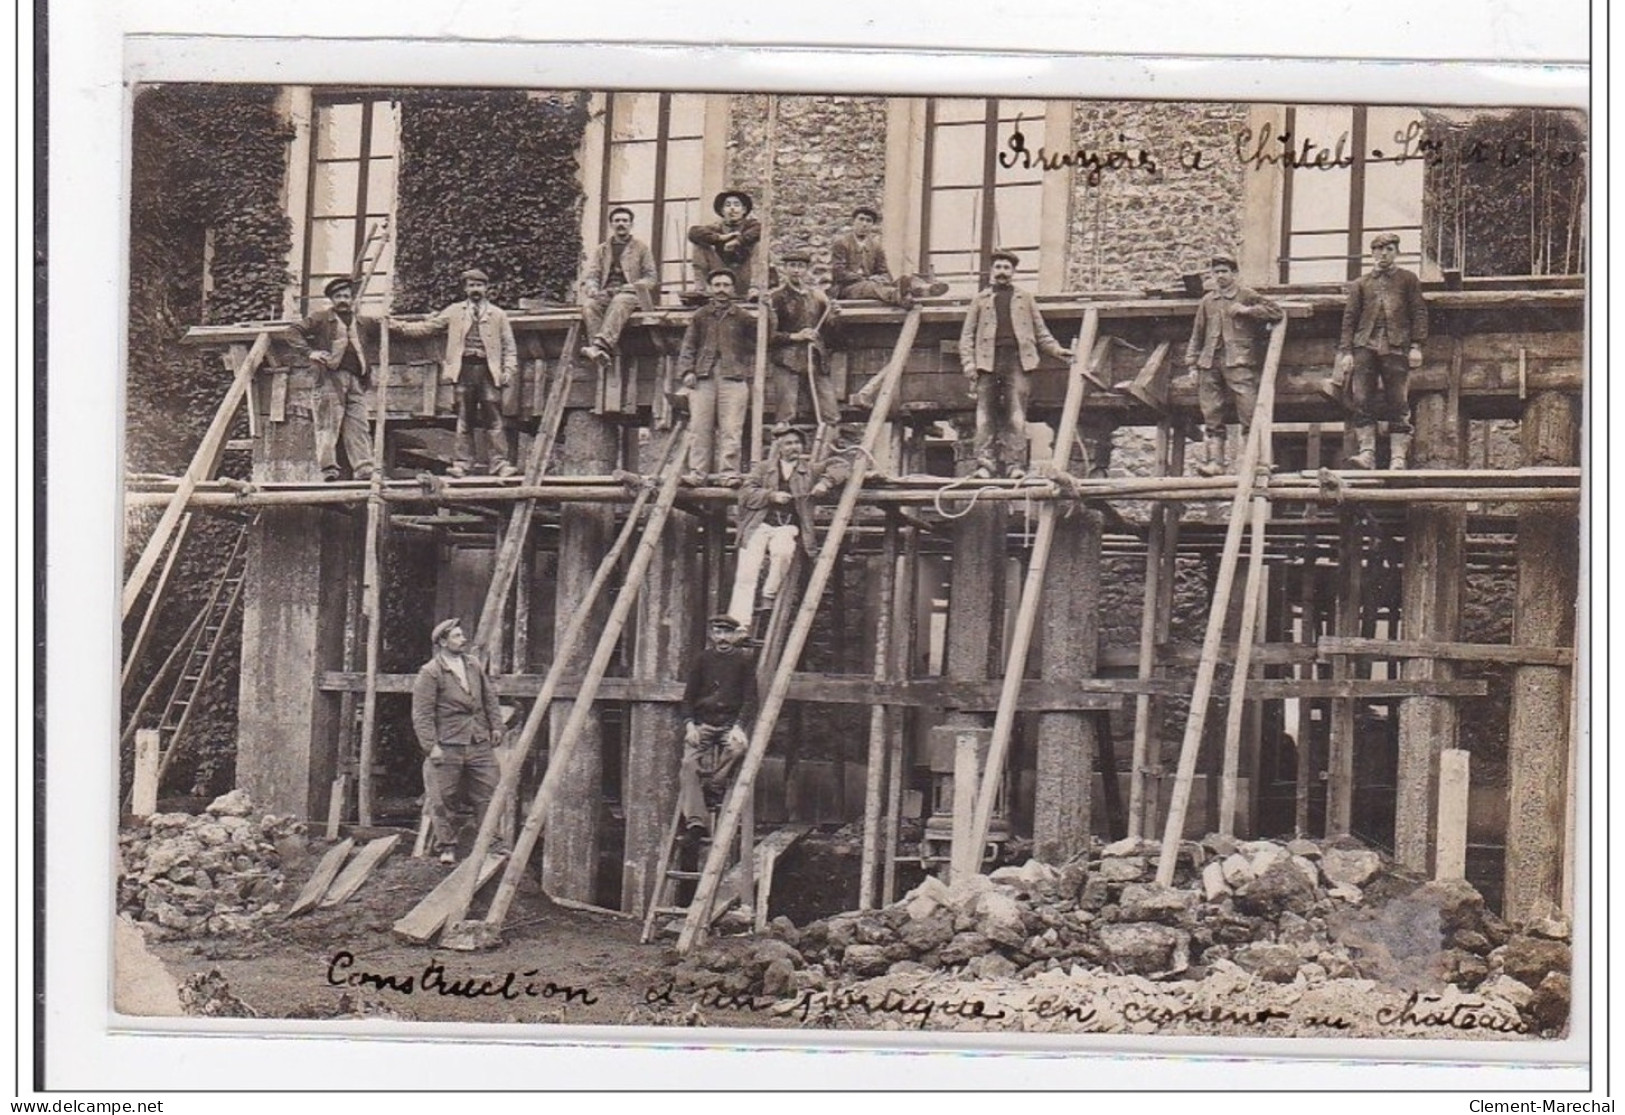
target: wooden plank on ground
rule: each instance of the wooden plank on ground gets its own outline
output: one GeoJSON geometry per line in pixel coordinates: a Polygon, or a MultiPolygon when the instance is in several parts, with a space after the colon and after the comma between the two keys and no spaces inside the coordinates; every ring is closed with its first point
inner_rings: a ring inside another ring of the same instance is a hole
{"type": "Polygon", "coordinates": [[[329,850],[320,862],[312,876],[288,910],[289,917],[304,913],[315,907],[339,872],[354,846],[354,839],[347,838],[329,850]]]}
{"type": "Polygon", "coordinates": [[[318,905],[323,908],[335,906],[347,900],[359,889],[377,865],[389,856],[401,839],[400,833],[370,841],[344,868],[330,886],[318,905]]]}
{"type": "MultiPolygon", "coordinates": [[[[756,878],[761,879],[763,866],[770,873],[773,864],[779,856],[811,829],[812,825],[800,824],[781,827],[757,842],[753,853],[756,878]]],[[[725,872],[718,891],[718,900],[714,909],[716,916],[725,911],[735,899],[749,906],[751,896],[745,893],[744,863],[743,859],[737,861],[725,872]]],[[[763,902],[765,906],[766,894],[764,889],[763,902]]]]}
{"type": "MultiPolygon", "coordinates": [[[[410,943],[425,944],[432,940],[444,926],[453,902],[469,875],[475,870],[474,859],[466,859],[450,873],[409,913],[394,923],[393,930],[395,936],[410,943]]],[[[487,855],[479,866],[474,888],[475,893],[493,878],[507,860],[506,855],[487,855]]]]}

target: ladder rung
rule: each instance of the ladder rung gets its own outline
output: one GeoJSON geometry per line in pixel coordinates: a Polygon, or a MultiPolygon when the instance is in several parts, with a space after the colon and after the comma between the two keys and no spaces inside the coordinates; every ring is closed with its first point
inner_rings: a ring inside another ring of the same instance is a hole
{"type": "Polygon", "coordinates": [[[677,869],[669,869],[666,873],[666,878],[673,880],[697,880],[701,878],[703,872],[677,869]]]}

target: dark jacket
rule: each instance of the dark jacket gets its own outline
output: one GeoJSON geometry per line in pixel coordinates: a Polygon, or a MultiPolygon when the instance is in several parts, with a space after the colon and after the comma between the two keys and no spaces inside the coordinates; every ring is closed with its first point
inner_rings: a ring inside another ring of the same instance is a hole
{"type": "Polygon", "coordinates": [[[1281,320],[1284,315],[1278,305],[1239,283],[1227,296],[1215,290],[1205,295],[1199,304],[1186,354],[1187,363],[1203,369],[1213,368],[1221,340],[1224,348],[1224,366],[1258,367],[1261,355],[1262,322],[1281,320]]]}
{"type": "MultiPolygon", "coordinates": [[[[831,455],[815,465],[805,454],[785,480],[785,490],[789,491],[800,528],[800,539],[808,555],[816,554],[812,497],[813,487],[821,481],[831,490],[843,485],[851,474],[850,465],[843,456],[831,455]]],[[[743,482],[738,499],[740,508],[738,537],[743,541],[765,520],[773,506],[771,495],[779,489],[779,461],[776,454],[771,454],[753,467],[743,482]]]]}
{"type": "Polygon", "coordinates": [[[690,671],[681,706],[685,720],[714,727],[730,726],[746,722],[754,715],[756,699],[756,662],[754,653],[742,647],[724,651],[710,646],[701,651],[690,671]]]}
{"type": "Polygon", "coordinates": [[[803,374],[808,370],[809,347],[818,354],[817,370],[828,372],[827,338],[835,326],[829,315],[830,301],[824,293],[810,287],[804,287],[804,294],[798,296],[788,285],[776,289],[769,295],[768,304],[770,314],[769,337],[771,362],[780,367],[803,374]],[[792,339],[792,334],[818,325],[817,339],[811,342],[792,339]]]}
{"type": "Polygon", "coordinates": [[[835,296],[842,297],[847,286],[879,275],[882,282],[892,281],[886,254],[878,236],[872,235],[862,242],[850,231],[836,237],[831,245],[831,278],[835,296]]]}
{"type": "Polygon", "coordinates": [[[1386,322],[1387,345],[1392,349],[1403,349],[1425,343],[1428,333],[1428,316],[1418,277],[1408,270],[1394,267],[1385,274],[1369,272],[1349,284],[1338,349],[1345,353],[1359,347],[1371,347],[1372,336],[1380,310],[1386,322]]]}
{"type": "Polygon", "coordinates": [[[378,341],[381,322],[354,313],[348,328],[331,306],[318,309],[295,324],[295,336],[289,340],[292,348],[309,358],[322,357],[327,367],[338,367],[346,349],[353,347],[360,362],[360,378],[365,379],[370,373],[372,361],[367,348],[378,341]]]}
{"type": "MultiPolygon", "coordinates": [[[[714,264],[734,273],[738,290],[743,293],[755,278],[750,271],[755,249],[761,238],[762,228],[760,219],[746,216],[737,226],[730,226],[722,221],[691,226],[688,232],[688,239],[705,253],[701,258],[708,268],[714,264]],[[739,233],[739,240],[724,242],[731,233],[739,233]]],[[[705,276],[698,276],[703,281],[705,276]]]]}
{"type": "Polygon", "coordinates": [[[748,379],[753,377],[757,324],[753,316],[734,302],[720,308],[716,303],[709,302],[695,311],[682,340],[677,369],[679,378],[692,372],[697,378],[748,379]]]}
{"type": "Polygon", "coordinates": [[[500,740],[502,729],[500,709],[494,689],[481,664],[472,655],[464,658],[469,688],[465,688],[437,655],[421,668],[414,682],[412,708],[413,725],[421,748],[427,755],[435,745],[493,743],[500,740]]]}

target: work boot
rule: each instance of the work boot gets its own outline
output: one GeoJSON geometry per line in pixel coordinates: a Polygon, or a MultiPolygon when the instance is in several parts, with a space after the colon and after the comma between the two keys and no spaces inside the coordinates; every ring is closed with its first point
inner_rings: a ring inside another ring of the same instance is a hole
{"type": "Polygon", "coordinates": [[[467,465],[462,462],[454,462],[446,469],[446,475],[455,478],[462,478],[467,476],[467,465]]]}
{"type": "Polygon", "coordinates": [[[1351,468],[1367,470],[1374,469],[1376,464],[1375,455],[1376,431],[1375,426],[1362,426],[1356,428],[1358,451],[1347,460],[1351,468]]]}
{"type": "Polygon", "coordinates": [[[518,468],[509,462],[504,461],[498,463],[493,470],[493,476],[500,478],[507,478],[512,477],[518,474],[518,468]]]}
{"type": "Polygon", "coordinates": [[[1390,470],[1408,470],[1408,457],[1412,436],[1410,432],[1391,432],[1390,439],[1390,470]]]}
{"type": "Polygon", "coordinates": [[[341,474],[339,468],[335,467],[322,468],[322,480],[326,483],[334,483],[341,480],[341,474]]]}
{"type": "Polygon", "coordinates": [[[1209,433],[1202,443],[1202,461],[1195,470],[1200,477],[1217,477],[1226,471],[1226,445],[1227,435],[1223,433],[1209,433]]]}
{"type": "Polygon", "coordinates": [[[365,482],[371,480],[375,471],[372,466],[364,465],[354,470],[354,480],[365,482]]]}
{"type": "Polygon", "coordinates": [[[932,280],[929,276],[921,275],[907,277],[910,291],[914,298],[929,297],[941,297],[948,292],[948,284],[932,280]]]}

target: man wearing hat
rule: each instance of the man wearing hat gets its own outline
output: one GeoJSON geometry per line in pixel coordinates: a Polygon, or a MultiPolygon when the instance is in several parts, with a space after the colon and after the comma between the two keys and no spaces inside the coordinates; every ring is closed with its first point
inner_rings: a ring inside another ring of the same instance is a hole
{"type": "Polygon", "coordinates": [[[1323,390],[1348,405],[1357,439],[1357,450],[1348,463],[1362,469],[1375,468],[1376,424],[1380,418],[1389,421],[1391,469],[1406,469],[1412,432],[1408,394],[1408,372],[1421,366],[1429,319],[1417,275],[1395,265],[1400,242],[1397,233],[1382,233],[1371,239],[1374,269],[1349,284],[1334,373],[1323,390]],[[1345,382],[1349,398],[1343,399],[1345,382]]]}
{"type": "Polygon", "coordinates": [[[841,299],[871,299],[908,308],[916,297],[938,297],[948,292],[947,284],[905,274],[896,280],[892,276],[878,232],[881,216],[877,210],[869,206],[859,206],[853,212],[851,229],[835,237],[831,245],[832,296],[841,299]]]}
{"type": "Polygon", "coordinates": [[[714,271],[725,270],[733,275],[737,291],[751,290],[754,279],[752,272],[755,249],[761,238],[761,222],[749,216],[754,204],[749,195],[736,188],[719,192],[713,200],[713,209],[721,219],[717,222],[691,226],[687,237],[694,248],[692,264],[697,284],[704,289],[714,271]]]}
{"type": "Polygon", "coordinates": [[[659,288],[659,273],[649,246],[631,235],[634,213],[628,207],[618,206],[609,213],[611,236],[596,248],[582,276],[581,302],[588,339],[580,354],[601,367],[615,357],[621,332],[633,311],[653,309],[659,288]]]}
{"type": "Polygon", "coordinates": [[[1013,278],[1020,259],[1013,252],[1002,249],[994,252],[991,261],[991,284],[972,298],[959,340],[959,356],[977,402],[974,448],[977,461],[976,474],[985,478],[1001,473],[1012,478],[1024,477],[1027,447],[1026,408],[1030,390],[1030,373],[1038,366],[1040,353],[1065,361],[1072,357],[1071,350],[1059,344],[1048,329],[1030,292],[1014,287],[1013,278]]]}
{"type": "Polygon", "coordinates": [[[307,353],[313,372],[313,423],[317,464],[325,481],[332,482],[342,478],[336,451],[341,440],[355,480],[369,480],[375,468],[363,391],[370,367],[362,335],[363,327],[376,340],[379,326],[377,319],[363,319],[353,310],[354,282],[347,275],[331,279],[323,289],[330,306],[318,309],[298,323],[294,347],[307,353]]]}
{"type": "Polygon", "coordinates": [[[517,345],[506,313],[487,299],[488,275],[478,268],[464,271],[461,276],[466,298],[417,323],[391,321],[391,327],[405,337],[423,337],[445,332],[446,345],[441,368],[441,382],[456,385],[456,433],[449,476],[466,476],[474,457],[474,434],[483,434],[488,446],[491,474],[501,477],[516,475],[517,469],[507,461],[500,404],[502,391],[517,378],[517,345]]]}
{"type": "Polygon", "coordinates": [[[795,427],[781,424],[773,429],[773,443],[767,458],[754,466],[742,484],[739,496],[738,552],[736,574],[727,614],[748,630],[752,621],[758,581],[765,561],[768,573],[761,590],[760,610],[772,609],[793,557],[798,539],[808,556],[816,555],[817,547],[812,503],[849,478],[850,468],[844,456],[833,455],[814,463],[807,454],[806,433],[795,427]]]}
{"type": "Polygon", "coordinates": [[[1221,252],[1210,259],[1211,288],[1199,303],[1186,353],[1186,361],[1197,373],[1199,403],[1204,423],[1203,460],[1195,469],[1201,476],[1216,476],[1229,470],[1226,448],[1228,411],[1234,410],[1245,443],[1253,420],[1258,395],[1264,323],[1279,321],[1285,315],[1276,304],[1237,282],[1237,260],[1221,252]]]}
{"type": "Polygon", "coordinates": [[[839,423],[839,407],[829,369],[827,344],[838,310],[827,296],[806,283],[811,255],[803,248],[789,249],[781,258],[785,282],[768,297],[770,358],[773,374],[773,415],[780,424],[810,419],[836,429],[839,423]]]}
{"type": "Polygon", "coordinates": [[[708,646],[700,652],[690,670],[681,706],[685,722],[683,755],[679,771],[679,804],[685,823],[686,835],[691,843],[709,830],[711,805],[720,804],[734,767],[748,746],[747,725],[754,714],[756,699],[756,658],[746,644],[747,633],[730,615],[718,614],[708,622],[708,646]]]}
{"type": "Polygon", "coordinates": [[[432,632],[434,655],[418,672],[412,690],[412,717],[415,733],[425,756],[423,771],[425,795],[441,863],[455,863],[463,823],[470,814],[477,825],[492,799],[501,776],[493,747],[502,737],[503,721],[495,691],[480,662],[467,653],[468,641],[457,617],[437,623],[432,632]]]}
{"type": "Polygon", "coordinates": [[[716,472],[735,479],[741,467],[745,421],[749,410],[757,334],[756,319],[734,301],[735,283],[732,271],[719,267],[708,275],[709,302],[695,311],[683,336],[676,371],[683,388],[689,393],[690,428],[693,435],[684,480],[695,485],[707,475],[716,472]]]}

